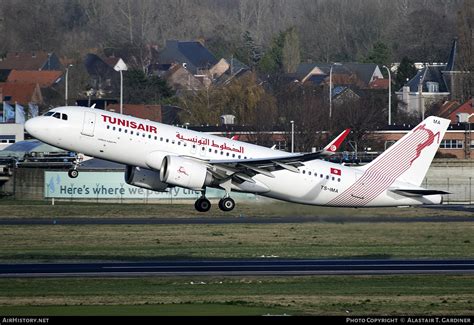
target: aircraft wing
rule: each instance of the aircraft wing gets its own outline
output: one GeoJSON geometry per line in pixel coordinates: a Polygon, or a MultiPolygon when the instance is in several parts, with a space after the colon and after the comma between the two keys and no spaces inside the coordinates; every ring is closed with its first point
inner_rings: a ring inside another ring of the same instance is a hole
{"type": "Polygon", "coordinates": [[[209,170],[216,178],[221,179],[232,178],[236,177],[243,180],[253,182],[251,178],[257,174],[261,174],[274,178],[273,171],[285,169],[299,174],[298,167],[303,166],[303,162],[322,158],[322,157],[334,154],[351,130],[347,129],[340,134],[323,149],[315,152],[303,154],[295,153],[279,156],[254,159],[236,160],[209,160],[205,161],[209,170]]]}
{"type": "Polygon", "coordinates": [[[331,142],[323,149],[323,154],[326,155],[331,155],[335,153],[338,149],[351,130],[349,127],[348,129],[346,129],[342,132],[331,142]]]}

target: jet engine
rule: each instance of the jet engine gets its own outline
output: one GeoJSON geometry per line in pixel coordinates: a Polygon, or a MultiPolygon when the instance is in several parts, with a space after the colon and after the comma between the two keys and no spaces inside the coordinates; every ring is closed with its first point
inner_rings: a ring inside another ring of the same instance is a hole
{"type": "Polygon", "coordinates": [[[151,190],[161,192],[165,192],[169,185],[161,181],[160,176],[160,172],[138,167],[126,165],[125,180],[127,184],[151,190]]]}
{"type": "Polygon", "coordinates": [[[195,190],[201,190],[204,185],[211,185],[213,177],[207,170],[207,167],[203,164],[178,156],[166,156],[163,161],[160,171],[160,176],[162,181],[170,184],[195,190]]]}

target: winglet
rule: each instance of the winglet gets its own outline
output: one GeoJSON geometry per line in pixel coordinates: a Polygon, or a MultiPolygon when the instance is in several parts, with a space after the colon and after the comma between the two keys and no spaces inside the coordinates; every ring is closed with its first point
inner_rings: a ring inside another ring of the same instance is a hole
{"type": "Polygon", "coordinates": [[[349,133],[350,133],[351,129],[346,129],[341,133],[323,149],[323,152],[328,153],[332,153],[336,152],[349,133]]]}

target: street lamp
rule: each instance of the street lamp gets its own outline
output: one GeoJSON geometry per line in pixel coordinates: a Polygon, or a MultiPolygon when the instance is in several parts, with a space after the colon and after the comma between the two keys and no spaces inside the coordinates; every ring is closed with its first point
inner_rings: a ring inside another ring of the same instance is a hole
{"type": "Polygon", "coordinates": [[[68,76],[69,68],[73,67],[72,63],[71,65],[70,63],[66,69],[65,80],[65,106],[68,106],[68,76]]]}
{"type": "Polygon", "coordinates": [[[290,121],[291,125],[291,151],[293,154],[294,150],[294,121],[292,120],[290,121]]]}
{"type": "Polygon", "coordinates": [[[384,65],[383,67],[387,70],[389,78],[389,86],[388,90],[389,94],[388,107],[388,125],[391,125],[391,74],[390,69],[386,66],[384,65]]]}
{"type": "Polygon", "coordinates": [[[333,66],[335,65],[340,66],[343,64],[339,63],[332,63],[330,67],[330,71],[329,86],[329,116],[330,120],[332,116],[332,74],[333,66]]]}
{"type": "Polygon", "coordinates": [[[120,114],[123,114],[123,70],[119,70],[120,74],[120,114]]]}
{"type": "Polygon", "coordinates": [[[128,67],[122,59],[119,59],[114,67],[114,70],[119,72],[120,74],[120,114],[123,114],[123,70],[128,70],[128,67]]]}

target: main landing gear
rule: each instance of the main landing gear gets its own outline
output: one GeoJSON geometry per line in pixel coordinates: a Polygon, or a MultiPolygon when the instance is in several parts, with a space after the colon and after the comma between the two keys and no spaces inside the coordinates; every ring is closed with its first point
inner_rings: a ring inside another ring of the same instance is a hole
{"type": "MultiPolygon", "coordinates": [[[[205,212],[209,211],[211,207],[211,203],[205,196],[205,191],[203,191],[202,196],[196,200],[195,205],[195,209],[200,212],[205,212]]],[[[218,205],[221,210],[225,212],[228,212],[234,209],[236,204],[234,200],[227,195],[219,201],[218,205]]]]}
{"type": "Polygon", "coordinates": [[[211,207],[211,203],[210,202],[205,196],[202,196],[196,200],[195,205],[195,209],[200,212],[205,212],[209,211],[211,207]]]}

